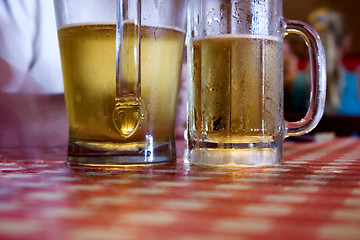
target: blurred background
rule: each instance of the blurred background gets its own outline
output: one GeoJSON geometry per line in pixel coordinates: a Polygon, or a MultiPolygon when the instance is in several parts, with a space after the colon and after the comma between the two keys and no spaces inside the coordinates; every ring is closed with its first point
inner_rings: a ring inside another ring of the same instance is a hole
{"type": "MultiPolygon", "coordinates": [[[[360,130],[360,46],[360,37],[359,24],[360,16],[359,12],[360,6],[360,1],[348,0],[305,0],[299,1],[287,0],[283,0],[283,10],[285,19],[300,20],[310,24],[318,31],[324,44],[327,66],[327,96],[325,114],[319,125],[312,134],[326,132],[333,136],[344,136],[348,135],[359,136],[360,130]]],[[[289,34],[285,39],[284,48],[284,81],[285,95],[284,99],[285,109],[285,115],[287,120],[298,120],[306,113],[309,94],[308,50],[303,40],[299,37],[293,34],[289,34]]]]}
{"type": "MultiPolygon", "coordinates": [[[[349,65],[349,67],[353,67],[351,60],[355,61],[354,63],[360,63],[359,58],[360,60],[360,12],[359,14],[360,6],[360,1],[354,0],[303,0],[299,1],[289,0],[283,0],[283,9],[284,17],[288,19],[300,20],[306,22],[308,22],[309,15],[313,10],[324,7],[328,7],[336,10],[344,14],[347,20],[348,26],[351,31],[352,43],[349,50],[346,55],[347,59],[345,59],[349,65]],[[354,60],[359,60],[357,62],[354,60]]],[[[303,54],[306,50],[301,39],[297,39],[298,41],[294,40],[295,49],[296,53],[303,57],[305,57],[303,54]]]]}

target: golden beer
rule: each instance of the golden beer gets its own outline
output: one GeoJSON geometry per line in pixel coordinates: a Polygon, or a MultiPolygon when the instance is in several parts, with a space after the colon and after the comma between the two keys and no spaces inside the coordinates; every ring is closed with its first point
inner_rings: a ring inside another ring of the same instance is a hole
{"type": "Polygon", "coordinates": [[[282,48],[281,41],[275,37],[257,37],[249,35],[223,35],[219,36],[210,36],[193,39],[190,51],[190,74],[191,78],[189,82],[189,120],[188,124],[190,138],[196,141],[220,143],[242,143],[271,142],[276,137],[282,137],[283,125],[282,102],[283,89],[282,48]]]}
{"type": "MultiPolygon", "coordinates": [[[[95,151],[119,149],[124,144],[140,142],[144,142],[147,135],[153,138],[154,143],[162,141],[166,142],[173,138],[181,68],[185,33],[178,29],[163,27],[141,26],[141,118],[138,126],[134,134],[127,138],[122,137],[114,126],[112,118],[115,106],[116,90],[116,53],[115,49],[116,33],[116,24],[87,24],[85,25],[71,25],[60,28],[58,32],[65,89],[65,94],[69,125],[70,143],[92,149],[95,151]]],[[[125,27],[124,37],[127,36],[125,27]]]]}

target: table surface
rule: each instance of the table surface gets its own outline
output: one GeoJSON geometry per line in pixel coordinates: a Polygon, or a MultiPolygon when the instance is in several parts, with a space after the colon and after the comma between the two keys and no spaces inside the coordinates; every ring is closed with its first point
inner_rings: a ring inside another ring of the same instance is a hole
{"type": "MultiPolygon", "coordinates": [[[[66,148],[16,150],[0,150],[0,239],[144,239],[204,240],[223,239],[235,240],[268,239],[360,239],[360,138],[335,138],[334,140],[323,142],[285,142],[284,165],[276,167],[229,169],[188,167],[179,156],[177,164],[146,167],[136,167],[111,169],[76,167],[66,166],[66,148]]],[[[179,142],[180,155],[184,144],[179,142]]]]}

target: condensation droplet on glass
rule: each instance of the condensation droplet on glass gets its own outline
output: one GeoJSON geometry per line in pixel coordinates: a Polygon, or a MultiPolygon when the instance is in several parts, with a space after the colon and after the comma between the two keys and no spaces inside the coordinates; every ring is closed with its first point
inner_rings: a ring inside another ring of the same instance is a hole
{"type": "Polygon", "coordinates": [[[150,157],[152,153],[151,151],[147,151],[146,155],[148,156],[146,157],[150,157]]]}
{"type": "Polygon", "coordinates": [[[207,16],[208,16],[216,10],[213,8],[209,10],[207,14],[207,16]]]}
{"type": "Polygon", "coordinates": [[[159,7],[159,0],[154,0],[154,4],[156,9],[160,8],[159,7]]]}
{"type": "Polygon", "coordinates": [[[240,19],[240,16],[238,14],[234,13],[233,12],[232,17],[236,19],[240,19]]]}
{"type": "Polygon", "coordinates": [[[146,20],[151,17],[151,13],[148,13],[148,15],[143,17],[143,20],[146,20]]]}

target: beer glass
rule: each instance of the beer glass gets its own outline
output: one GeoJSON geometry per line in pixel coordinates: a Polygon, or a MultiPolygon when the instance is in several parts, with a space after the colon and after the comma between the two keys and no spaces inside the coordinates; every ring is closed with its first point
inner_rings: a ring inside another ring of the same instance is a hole
{"type": "Polygon", "coordinates": [[[165,163],[175,160],[176,154],[174,136],[174,130],[186,27],[186,13],[185,0],[170,0],[164,1],[138,0],[54,0],[65,91],[65,96],[69,126],[68,163],[84,165],[114,166],[123,165],[165,163]]]}
{"type": "Polygon", "coordinates": [[[277,165],[282,163],[284,138],[303,134],[313,129],[318,123],[322,116],[324,110],[326,82],[324,50],[318,35],[310,26],[300,21],[284,20],[282,12],[282,0],[195,0],[190,2],[188,10],[188,35],[189,39],[188,52],[188,124],[187,143],[188,147],[186,160],[193,164],[216,166],[244,166],[277,165]],[[309,49],[311,76],[311,92],[309,108],[304,118],[296,122],[289,122],[283,119],[283,38],[288,32],[300,35],[305,41],[309,49]]]}

